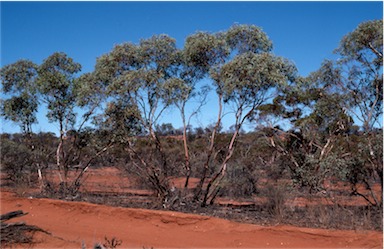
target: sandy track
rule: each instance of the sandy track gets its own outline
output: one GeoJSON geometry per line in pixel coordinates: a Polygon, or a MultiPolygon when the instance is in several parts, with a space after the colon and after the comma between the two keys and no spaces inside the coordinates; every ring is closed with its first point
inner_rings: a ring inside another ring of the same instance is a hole
{"type": "Polygon", "coordinates": [[[117,248],[141,248],[145,247],[164,248],[294,248],[382,248],[382,233],[371,231],[347,231],[301,228],[289,226],[264,227],[255,225],[236,223],[221,219],[182,213],[111,207],[79,202],[67,202],[57,200],[18,198],[7,192],[1,192],[1,213],[12,211],[20,209],[30,214],[19,219],[29,224],[36,225],[52,233],[53,236],[39,234],[38,241],[34,248],[80,248],[83,240],[90,249],[97,242],[104,242],[104,236],[110,238],[115,237],[123,241],[122,245],[117,248]]]}

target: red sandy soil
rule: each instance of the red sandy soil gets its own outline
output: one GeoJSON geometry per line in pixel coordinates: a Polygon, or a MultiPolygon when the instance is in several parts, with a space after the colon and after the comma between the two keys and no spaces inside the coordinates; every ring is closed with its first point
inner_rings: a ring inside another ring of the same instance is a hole
{"type": "Polygon", "coordinates": [[[1,191],[1,214],[20,209],[30,214],[13,220],[14,221],[24,221],[28,224],[35,225],[52,233],[52,235],[38,234],[34,248],[81,248],[82,240],[90,249],[96,242],[104,242],[104,236],[110,238],[115,237],[123,241],[122,245],[117,248],[164,248],[382,248],[382,233],[374,231],[350,231],[315,229],[283,226],[266,227],[248,224],[237,223],[221,219],[196,215],[173,212],[145,210],[139,209],[120,208],[79,202],[69,202],[57,200],[15,197],[12,193],[1,191]]]}
{"type": "MultiPolygon", "coordinates": [[[[113,167],[103,167],[105,168],[90,169],[87,173],[82,186],[81,191],[95,193],[99,192],[104,193],[127,193],[137,195],[148,196],[152,194],[151,190],[139,189],[135,186],[135,179],[131,176],[124,175],[122,171],[113,167]]],[[[367,204],[365,200],[358,196],[313,196],[312,198],[298,197],[293,197],[287,200],[286,206],[291,207],[299,206],[302,207],[320,205],[334,205],[336,200],[338,204],[348,206],[363,206],[367,204]]],[[[267,198],[255,196],[246,200],[234,200],[226,198],[218,198],[217,203],[224,204],[249,205],[255,203],[266,203],[267,198]]],[[[333,183],[327,182],[327,189],[350,191],[349,185],[345,183],[333,183]]],[[[170,179],[172,184],[176,187],[180,189],[184,188],[185,178],[178,178],[174,177],[170,179]]],[[[189,183],[189,188],[193,188],[198,185],[199,179],[197,178],[190,178],[189,183]]],[[[52,171],[49,178],[54,180],[56,182],[60,182],[56,171],[52,171]]],[[[380,196],[380,184],[375,184],[373,188],[377,195],[380,196]]],[[[359,191],[363,193],[368,192],[364,188],[364,186],[359,186],[359,191]]],[[[269,180],[267,179],[259,179],[260,184],[265,183],[269,180]]],[[[289,181],[284,179],[279,182],[279,184],[283,184],[289,181]]],[[[80,172],[72,172],[77,174],[80,172]]],[[[259,187],[263,187],[261,184],[259,187]]]]}
{"type": "MultiPolygon", "coordinates": [[[[127,193],[139,195],[150,195],[152,192],[148,190],[139,189],[135,188],[135,184],[132,180],[132,176],[124,175],[119,169],[112,167],[104,167],[106,168],[90,169],[87,173],[86,178],[82,187],[82,191],[97,192],[104,192],[106,191],[116,193],[127,193]]],[[[326,196],[315,196],[311,198],[297,197],[287,200],[286,205],[290,207],[299,206],[303,207],[306,206],[312,206],[321,204],[324,205],[334,205],[336,199],[338,204],[349,206],[363,206],[367,204],[365,200],[358,196],[326,196]]],[[[248,205],[254,203],[266,203],[266,198],[256,196],[244,201],[232,200],[225,198],[218,198],[218,202],[222,204],[232,204],[236,203],[240,205],[248,205]]],[[[333,183],[327,182],[326,184],[327,189],[337,190],[349,192],[351,187],[346,183],[333,183]]],[[[177,188],[182,189],[185,183],[185,178],[181,177],[181,178],[174,177],[170,179],[172,184],[177,188]]],[[[195,188],[199,182],[199,178],[189,178],[189,188],[195,188]]],[[[380,184],[376,183],[373,188],[377,196],[380,196],[380,184]]],[[[367,191],[362,185],[358,185],[359,192],[366,193],[367,191]]],[[[280,184],[288,183],[290,181],[282,179],[279,183],[280,184]]],[[[269,179],[259,179],[260,183],[266,183],[269,179]]]]}

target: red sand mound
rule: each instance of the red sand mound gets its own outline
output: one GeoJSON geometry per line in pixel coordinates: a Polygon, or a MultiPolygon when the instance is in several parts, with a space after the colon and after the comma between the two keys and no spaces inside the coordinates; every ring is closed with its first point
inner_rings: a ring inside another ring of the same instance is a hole
{"type": "Polygon", "coordinates": [[[288,226],[266,227],[232,222],[225,220],[203,216],[173,212],[144,210],[138,209],[120,208],[77,202],[67,202],[58,200],[18,198],[7,192],[1,192],[1,213],[20,209],[30,214],[14,220],[22,220],[32,225],[36,225],[52,233],[52,236],[38,234],[36,248],[80,248],[83,240],[89,249],[97,242],[104,242],[104,236],[109,238],[116,237],[124,242],[119,248],[141,248],[145,247],[164,248],[295,248],[382,248],[382,233],[371,231],[346,231],[300,228],[288,226]]]}

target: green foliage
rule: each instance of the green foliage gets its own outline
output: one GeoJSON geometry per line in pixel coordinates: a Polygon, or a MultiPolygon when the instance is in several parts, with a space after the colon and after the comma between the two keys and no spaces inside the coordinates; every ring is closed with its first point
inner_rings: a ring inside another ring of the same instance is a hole
{"type": "Polygon", "coordinates": [[[176,46],[176,40],[168,36],[169,35],[161,35],[153,36],[150,38],[141,40],[138,48],[139,54],[140,67],[146,69],[150,68],[154,69],[159,73],[161,73],[164,78],[168,78],[174,73],[173,71],[179,62],[180,58],[180,54],[176,46]]]}
{"type": "Polygon", "coordinates": [[[375,66],[378,67],[382,66],[383,60],[382,62],[383,40],[383,20],[376,20],[372,21],[368,21],[360,24],[355,30],[343,37],[339,47],[336,51],[346,59],[344,60],[355,60],[365,65],[370,62],[371,66],[375,66]],[[366,61],[367,57],[366,56],[367,51],[374,53],[376,58],[373,58],[373,61],[366,61]]]}
{"type": "Polygon", "coordinates": [[[11,93],[30,92],[31,94],[36,92],[35,84],[35,80],[37,75],[37,70],[38,66],[32,62],[28,60],[20,60],[12,64],[4,66],[0,71],[1,75],[1,79],[3,87],[3,93],[11,93]]]}
{"type": "Polygon", "coordinates": [[[189,100],[193,95],[193,85],[191,84],[187,84],[187,82],[182,79],[178,78],[170,78],[165,82],[163,86],[164,90],[164,96],[163,94],[166,103],[169,104],[173,104],[180,105],[185,102],[189,100]]]}
{"type": "Polygon", "coordinates": [[[100,128],[102,130],[108,134],[109,139],[113,141],[122,143],[126,143],[130,137],[141,133],[143,129],[139,121],[139,116],[140,114],[138,110],[135,106],[129,106],[128,104],[121,101],[115,102],[109,102],[105,111],[103,115],[98,116],[96,119],[96,123],[100,128]]]}
{"type": "Polygon", "coordinates": [[[239,54],[248,52],[257,53],[270,52],[272,49],[272,43],[268,36],[262,31],[262,29],[254,25],[233,25],[225,34],[227,43],[232,50],[237,50],[239,54]]]}
{"type": "Polygon", "coordinates": [[[26,94],[22,94],[21,96],[15,96],[8,99],[2,101],[1,115],[6,119],[7,119],[20,124],[23,132],[28,133],[32,131],[31,125],[37,122],[36,115],[38,104],[36,98],[32,98],[26,94]]]}
{"type": "Polygon", "coordinates": [[[342,98],[337,94],[332,94],[318,99],[314,105],[312,111],[309,115],[297,120],[295,123],[297,127],[300,127],[302,131],[314,132],[321,134],[325,134],[336,135],[342,133],[347,133],[351,129],[353,122],[350,116],[347,115],[340,104],[342,103],[342,98]]]}
{"type": "Polygon", "coordinates": [[[14,95],[8,99],[1,101],[1,116],[19,124],[23,132],[28,133],[32,132],[31,124],[37,123],[36,114],[38,106],[38,100],[36,94],[36,85],[35,85],[37,74],[37,65],[28,60],[21,60],[12,64],[4,66],[0,71],[0,75],[3,93],[14,95]]]}
{"type": "Polygon", "coordinates": [[[293,75],[297,72],[294,66],[286,60],[280,57],[276,57],[270,54],[264,53],[260,54],[256,54],[248,52],[235,57],[233,60],[224,65],[221,69],[217,79],[218,82],[222,82],[223,86],[221,88],[224,94],[224,101],[236,101],[243,102],[245,106],[250,106],[261,103],[265,100],[264,97],[269,89],[278,87],[281,85],[287,84],[288,80],[293,78],[293,75]]]}
{"type": "Polygon", "coordinates": [[[82,75],[74,81],[73,91],[75,96],[75,98],[79,107],[83,107],[87,106],[90,107],[99,106],[104,99],[105,95],[105,87],[100,79],[93,73],[87,73],[82,75]]]}
{"type": "Polygon", "coordinates": [[[54,122],[58,121],[60,123],[61,133],[63,129],[64,121],[70,124],[74,123],[75,115],[73,111],[75,104],[75,97],[74,88],[75,74],[81,70],[81,65],[73,61],[73,59],[69,57],[64,53],[58,53],[56,52],[44,60],[43,64],[39,67],[38,72],[39,74],[37,83],[40,92],[45,100],[48,104],[48,114],[47,114],[49,121],[54,122]]]}
{"type": "Polygon", "coordinates": [[[220,33],[216,34],[212,34],[205,32],[198,32],[194,34],[187,37],[184,47],[184,56],[187,64],[196,68],[196,70],[201,72],[202,75],[208,73],[211,68],[218,64],[222,63],[227,57],[230,53],[230,49],[227,44],[225,40],[225,36],[220,33]]]}
{"type": "Polygon", "coordinates": [[[141,40],[139,45],[135,45],[129,43],[116,46],[110,53],[98,59],[96,67],[95,73],[100,79],[105,81],[109,95],[125,101],[131,106],[137,108],[140,112],[139,120],[146,129],[150,128],[156,120],[159,113],[163,109],[158,105],[163,104],[163,108],[170,104],[165,93],[164,85],[169,90],[165,91],[170,94],[172,88],[179,83],[174,77],[176,73],[177,67],[180,63],[180,53],[176,47],[175,40],[165,35],[160,35],[141,40]]]}

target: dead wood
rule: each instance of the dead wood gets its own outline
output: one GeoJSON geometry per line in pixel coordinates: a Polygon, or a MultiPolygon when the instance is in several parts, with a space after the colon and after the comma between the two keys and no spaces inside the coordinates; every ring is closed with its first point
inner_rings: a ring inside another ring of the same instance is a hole
{"type": "Polygon", "coordinates": [[[33,243],[33,237],[36,232],[42,232],[50,235],[52,234],[38,227],[33,225],[29,225],[24,222],[7,223],[3,222],[15,218],[19,217],[29,214],[22,211],[23,210],[14,211],[1,215],[0,218],[1,222],[0,223],[0,231],[1,245],[8,246],[6,245],[20,244],[25,243],[29,244],[33,243]]]}
{"type": "Polygon", "coordinates": [[[21,210],[16,210],[18,211],[14,211],[1,215],[0,216],[0,221],[5,221],[15,218],[23,216],[28,214],[29,213],[25,213],[21,210]]]}

